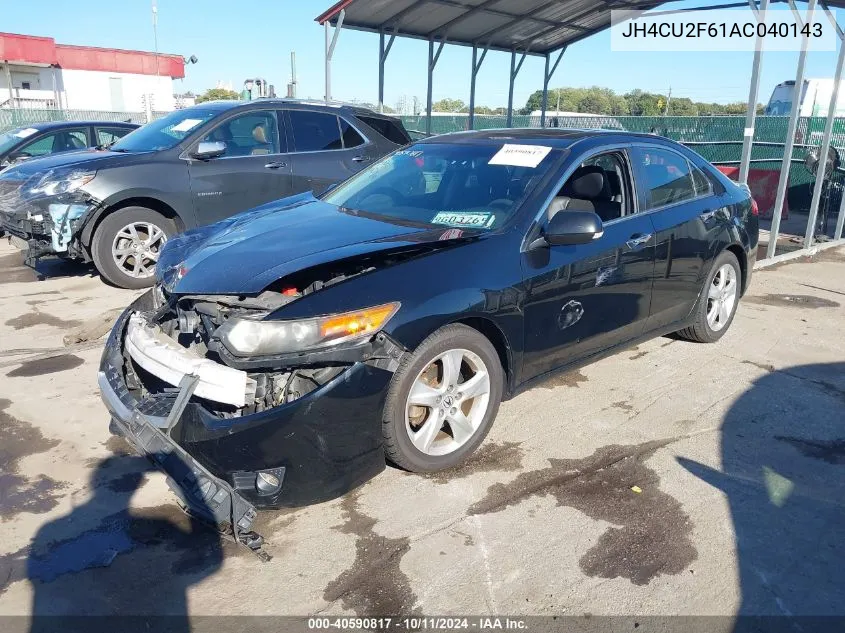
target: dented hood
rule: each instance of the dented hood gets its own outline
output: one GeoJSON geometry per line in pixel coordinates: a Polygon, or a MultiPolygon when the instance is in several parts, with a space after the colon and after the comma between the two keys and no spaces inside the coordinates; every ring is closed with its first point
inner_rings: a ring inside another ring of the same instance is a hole
{"type": "Polygon", "coordinates": [[[179,294],[251,294],[260,292],[273,282],[292,273],[317,265],[350,257],[454,238],[462,234],[446,227],[420,227],[403,225],[373,216],[366,217],[352,210],[340,208],[318,200],[308,193],[275,202],[232,217],[221,222],[187,232],[169,241],[162,253],[157,268],[157,276],[169,291],[179,294]]]}

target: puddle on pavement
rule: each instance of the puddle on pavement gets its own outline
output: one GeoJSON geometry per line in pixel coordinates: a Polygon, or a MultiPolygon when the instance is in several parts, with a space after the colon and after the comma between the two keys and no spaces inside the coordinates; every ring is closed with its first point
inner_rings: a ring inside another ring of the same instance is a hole
{"type": "Polygon", "coordinates": [[[113,453],[120,456],[129,455],[134,452],[128,442],[123,437],[116,435],[113,435],[109,437],[110,438],[101,444],[113,453]]]}
{"type": "Polygon", "coordinates": [[[775,436],[775,439],[788,443],[794,447],[805,456],[832,464],[837,465],[841,465],[845,464],[845,439],[839,439],[826,441],[806,439],[786,436],[775,436]]]}
{"type": "Polygon", "coordinates": [[[455,468],[444,471],[423,474],[423,476],[439,484],[446,484],[452,481],[466,477],[479,472],[494,472],[515,471],[520,469],[522,465],[522,451],[518,442],[506,442],[500,443],[486,442],[464,462],[455,468]]]}
{"type": "Polygon", "coordinates": [[[555,375],[548,379],[537,385],[537,387],[547,389],[553,389],[560,386],[575,387],[579,387],[580,383],[588,381],[588,378],[579,370],[566,371],[568,372],[555,375]]]}
{"type": "Polygon", "coordinates": [[[6,412],[11,402],[5,399],[0,399],[0,523],[23,513],[44,513],[53,509],[58,503],[60,492],[66,485],[42,474],[32,478],[18,473],[19,462],[22,458],[48,451],[58,445],[60,441],[46,439],[39,430],[28,423],[17,419],[6,412]]]}
{"type": "Polygon", "coordinates": [[[392,539],[381,536],[373,530],[376,520],[363,513],[358,506],[359,491],[354,491],[341,500],[344,524],[335,528],[345,534],[354,534],[356,538],[355,548],[356,552],[352,566],[327,585],[324,591],[324,599],[329,602],[341,600],[343,608],[353,610],[358,616],[371,616],[388,614],[410,615],[416,600],[409,579],[400,569],[400,561],[410,547],[410,539],[406,537],[392,539]]]}
{"type": "Polygon", "coordinates": [[[630,446],[611,445],[596,450],[591,456],[581,459],[550,459],[550,467],[521,474],[513,482],[495,484],[489,488],[486,497],[469,508],[468,514],[485,514],[499,511],[535,495],[553,495],[559,506],[571,507],[596,520],[613,524],[581,558],[578,564],[587,576],[607,578],[623,577],[638,585],[645,585],[660,574],[680,574],[698,557],[691,538],[693,524],[678,501],[659,489],[659,476],[643,463],[658,449],[678,440],[679,437],[630,446]],[[643,492],[637,493],[632,490],[635,485],[643,492]]]}
{"type": "Polygon", "coordinates": [[[19,330],[39,325],[46,325],[62,329],[67,329],[77,327],[82,324],[82,321],[76,320],[66,320],[35,309],[36,310],[8,320],[4,324],[12,327],[16,330],[19,330]]]}
{"type": "Polygon", "coordinates": [[[62,355],[22,362],[18,367],[7,374],[8,377],[30,377],[65,371],[78,367],[84,363],[83,359],[71,354],[62,355]]]}
{"type": "Polygon", "coordinates": [[[743,302],[748,303],[771,306],[792,307],[809,308],[813,309],[820,308],[833,308],[841,306],[838,302],[823,298],[810,295],[772,294],[768,294],[761,296],[747,295],[743,298],[743,302]]]}

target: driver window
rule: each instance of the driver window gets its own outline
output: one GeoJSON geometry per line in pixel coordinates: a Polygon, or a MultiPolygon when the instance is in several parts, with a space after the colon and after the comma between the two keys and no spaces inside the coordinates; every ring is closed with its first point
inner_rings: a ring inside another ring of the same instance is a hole
{"type": "Polygon", "coordinates": [[[201,141],[223,142],[226,146],[226,156],[246,156],[279,154],[279,137],[277,129],[275,113],[270,111],[250,111],[225,121],[206,136],[201,141]]]}
{"type": "Polygon", "coordinates": [[[549,208],[549,219],[557,212],[566,210],[587,211],[595,212],[605,223],[632,213],[630,180],[624,155],[620,152],[607,152],[587,159],[574,171],[553,200],[549,208]]]}

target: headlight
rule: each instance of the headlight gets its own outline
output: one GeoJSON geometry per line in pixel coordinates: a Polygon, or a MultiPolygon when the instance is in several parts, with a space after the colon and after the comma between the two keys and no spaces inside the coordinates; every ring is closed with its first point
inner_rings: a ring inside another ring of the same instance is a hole
{"type": "Polygon", "coordinates": [[[284,321],[263,321],[246,318],[233,318],[217,329],[216,334],[232,354],[239,356],[257,356],[276,355],[329,346],[370,336],[383,327],[399,308],[400,304],[396,302],[351,312],[308,319],[284,321]]]}
{"type": "Polygon", "coordinates": [[[76,171],[61,175],[55,174],[48,174],[36,185],[30,189],[30,194],[42,194],[46,196],[51,196],[74,192],[92,180],[96,176],[96,171],[76,171]]]}

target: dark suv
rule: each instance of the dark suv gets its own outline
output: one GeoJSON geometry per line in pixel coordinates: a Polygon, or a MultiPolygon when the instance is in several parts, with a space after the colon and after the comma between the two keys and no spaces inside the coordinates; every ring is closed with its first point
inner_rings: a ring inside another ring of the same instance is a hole
{"type": "Polygon", "coordinates": [[[0,173],[0,222],[15,244],[26,250],[28,264],[48,254],[94,262],[104,279],[119,287],[138,288],[152,285],[154,268],[163,244],[176,233],[220,220],[233,214],[290,195],[310,191],[316,194],[359,171],[362,167],[410,141],[400,121],[358,106],[320,102],[263,99],[249,102],[212,102],[173,112],[125,136],[109,148],[30,160],[0,173]]]}

